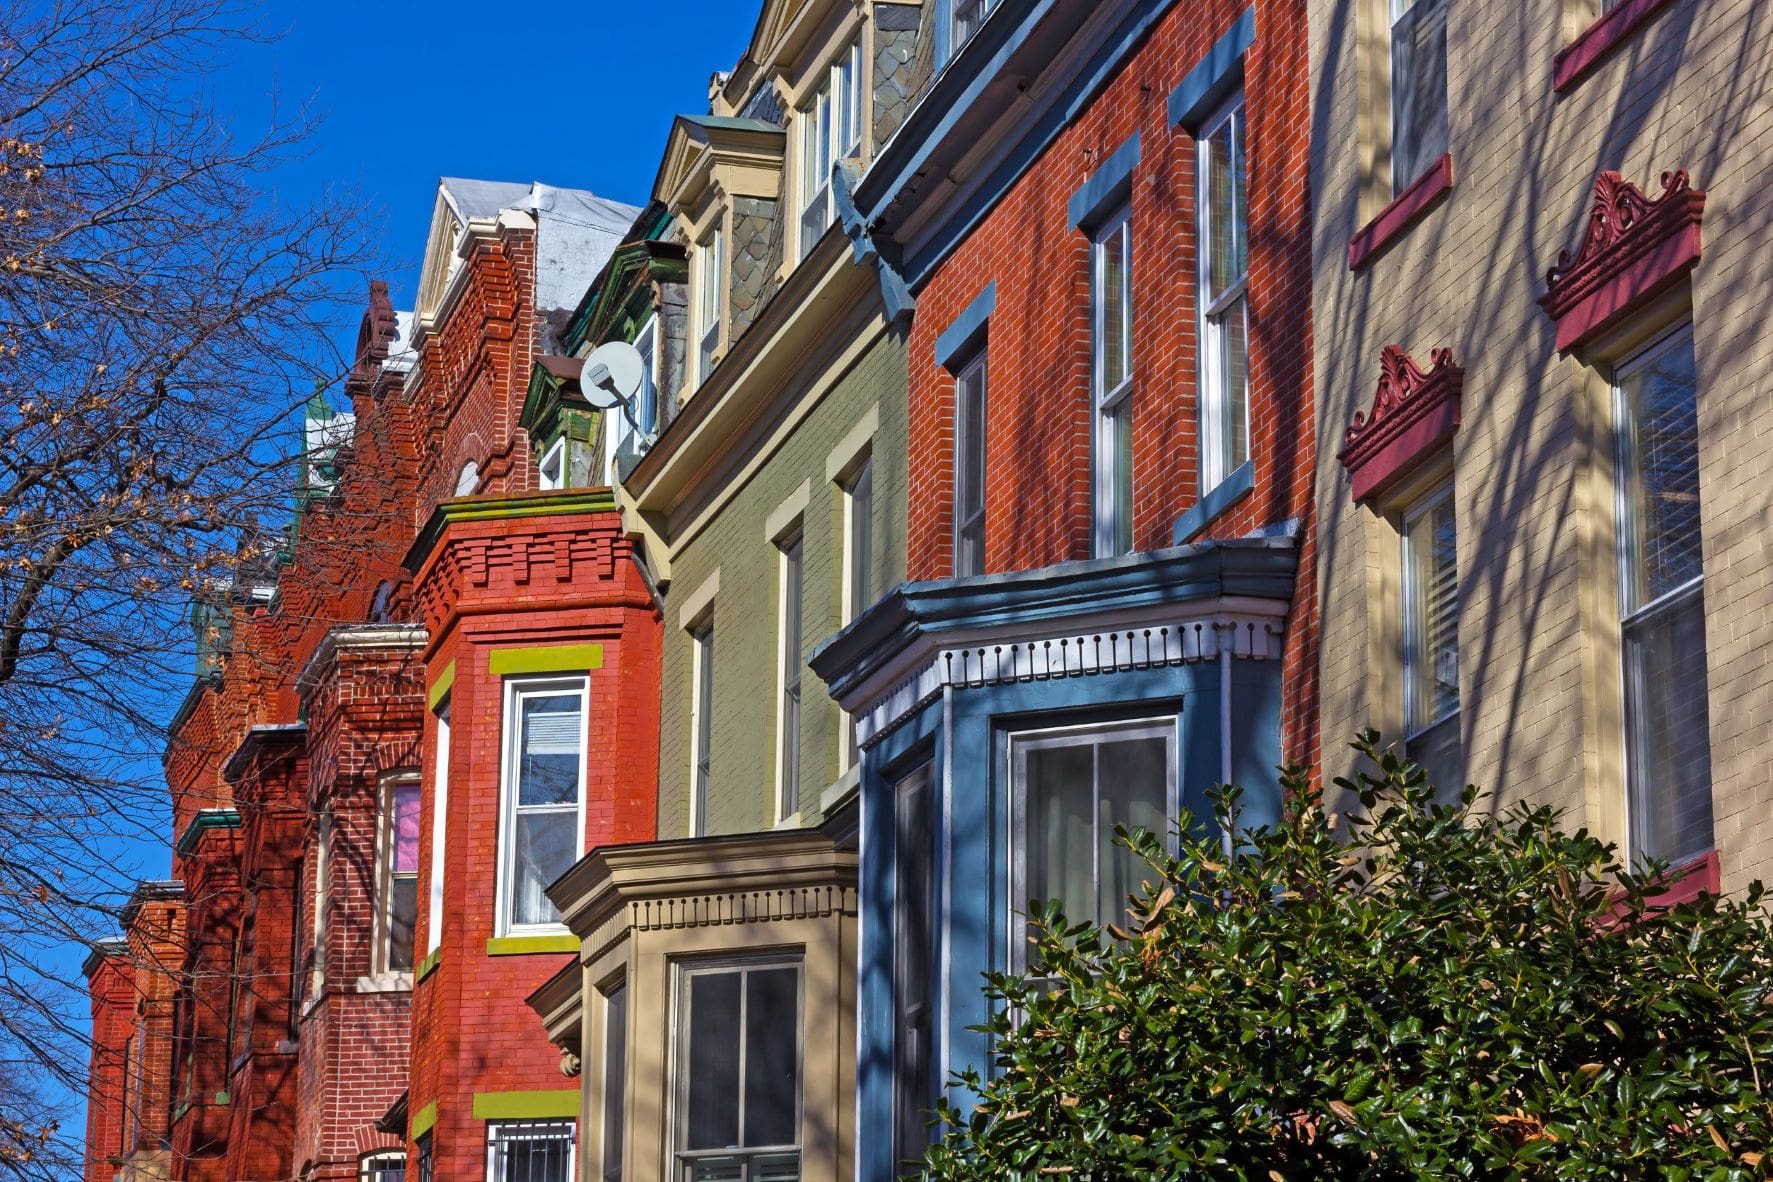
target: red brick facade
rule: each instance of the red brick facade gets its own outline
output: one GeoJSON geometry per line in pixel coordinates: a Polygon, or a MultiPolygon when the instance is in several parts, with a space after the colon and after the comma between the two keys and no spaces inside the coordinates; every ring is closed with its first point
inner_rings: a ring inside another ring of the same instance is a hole
{"type": "MultiPolygon", "coordinates": [[[[1131,179],[1133,353],[1131,406],[1134,548],[1169,547],[1175,522],[1200,496],[1196,351],[1195,140],[1170,122],[1167,97],[1249,5],[1246,0],[1173,5],[1099,92],[940,265],[920,291],[911,333],[909,578],[944,578],[952,572],[955,381],[933,358],[937,338],[990,282],[997,286],[989,337],[985,570],[1023,570],[1090,556],[1092,534],[1090,239],[1070,223],[1068,200],[1110,155],[1138,133],[1142,152],[1131,179]]],[[[1307,759],[1315,752],[1315,545],[1312,510],[1314,469],[1306,8],[1302,0],[1257,0],[1255,42],[1245,55],[1250,249],[1249,434],[1255,490],[1214,523],[1203,537],[1234,537],[1295,518],[1302,529],[1298,576],[1286,652],[1284,742],[1290,757],[1307,759]]]]}

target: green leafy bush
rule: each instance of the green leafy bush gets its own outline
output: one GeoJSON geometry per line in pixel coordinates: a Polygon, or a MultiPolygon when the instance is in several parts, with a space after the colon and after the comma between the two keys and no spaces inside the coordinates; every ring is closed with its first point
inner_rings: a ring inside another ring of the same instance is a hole
{"type": "MultiPolygon", "coordinates": [[[[1032,924],[1032,954],[1046,980],[993,976],[995,1072],[961,1077],[983,1100],[970,1112],[943,1106],[944,1135],[926,1159],[929,1177],[948,1180],[1030,1178],[1219,1180],[1568,1179],[1749,1180],[1773,1175],[1773,995],[1769,925],[1758,883],[1746,896],[1657,908],[1652,898],[1669,884],[1661,867],[1631,874],[1611,847],[1585,832],[1565,833],[1552,809],[1520,806],[1492,817],[1469,787],[1457,803],[1439,803],[1423,775],[1366,733],[1358,744],[1378,773],[1342,784],[1361,799],[1360,819],[1330,815],[1303,769],[1287,771],[1291,815],[1282,826],[1241,834],[1233,857],[1183,819],[1178,857],[1145,831],[1126,836],[1153,871],[1124,928],[1070,925],[1050,906],[1032,924]]],[[[1221,823],[1235,806],[1234,788],[1215,800],[1221,823]]]]}

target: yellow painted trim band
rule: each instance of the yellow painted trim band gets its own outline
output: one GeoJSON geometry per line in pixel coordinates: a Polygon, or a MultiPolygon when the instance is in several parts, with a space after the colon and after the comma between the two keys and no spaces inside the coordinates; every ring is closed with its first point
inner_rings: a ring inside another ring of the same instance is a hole
{"type": "Polygon", "coordinates": [[[472,1115],[475,1120],[539,1119],[561,1119],[577,1117],[580,1110],[580,1091],[576,1089],[512,1092],[477,1093],[473,1096],[472,1115]]]}
{"type": "Polygon", "coordinates": [[[428,710],[435,711],[442,700],[449,694],[456,676],[456,663],[453,659],[447,664],[428,690],[427,696],[428,710]]]}
{"type": "Polygon", "coordinates": [[[436,1125],[438,1114],[438,1105],[436,1101],[432,1101],[416,1112],[411,1118],[409,1126],[409,1137],[415,1140],[430,1131],[436,1125]]]}
{"type": "Polygon", "coordinates": [[[499,937],[489,938],[486,945],[487,955],[494,956],[575,953],[581,948],[579,938],[567,932],[567,934],[555,934],[499,937]]]}
{"type": "Polygon", "coordinates": [[[599,644],[579,644],[523,648],[498,649],[490,652],[488,658],[489,673],[500,676],[544,673],[583,672],[599,669],[603,666],[603,646],[599,644]]]}
{"type": "Polygon", "coordinates": [[[415,984],[424,980],[429,976],[439,967],[442,957],[442,950],[440,946],[428,954],[419,962],[414,974],[415,984]]]}

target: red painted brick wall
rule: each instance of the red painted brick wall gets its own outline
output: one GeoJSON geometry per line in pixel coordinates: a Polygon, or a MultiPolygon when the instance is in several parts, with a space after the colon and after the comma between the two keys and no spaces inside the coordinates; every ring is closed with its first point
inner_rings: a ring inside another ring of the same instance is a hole
{"type": "MultiPolygon", "coordinates": [[[[1175,520],[1199,498],[1194,211],[1195,141],[1168,122],[1167,96],[1247,6],[1248,0],[1176,3],[1099,93],[937,270],[920,294],[911,337],[910,464],[909,578],[943,578],[952,572],[953,377],[934,362],[934,340],[990,281],[997,284],[989,331],[986,570],[1021,570],[1089,556],[1091,540],[1089,240],[1069,225],[1067,200],[1106,158],[1138,131],[1142,150],[1132,183],[1134,382],[1132,396],[1134,545],[1143,550],[1169,546],[1175,520]]],[[[1225,538],[1297,516],[1304,528],[1286,655],[1283,742],[1294,758],[1315,753],[1315,529],[1311,503],[1313,455],[1307,33],[1304,0],[1257,0],[1257,40],[1247,55],[1245,81],[1250,203],[1250,397],[1255,493],[1215,523],[1208,536],[1225,538]]]]}
{"type": "Polygon", "coordinates": [[[117,1171],[115,1159],[123,1153],[127,1124],[125,1108],[126,1067],[136,1024],[136,989],[133,966],[126,952],[103,957],[88,979],[92,1021],[92,1035],[88,1078],[89,1097],[83,1182],[112,1182],[117,1171]]]}

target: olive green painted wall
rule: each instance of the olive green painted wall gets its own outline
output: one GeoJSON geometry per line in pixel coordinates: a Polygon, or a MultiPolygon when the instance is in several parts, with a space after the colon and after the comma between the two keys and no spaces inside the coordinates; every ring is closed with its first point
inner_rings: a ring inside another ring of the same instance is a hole
{"type": "MultiPolygon", "coordinates": [[[[779,694],[778,645],[778,550],[768,539],[769,518],[807,482],[811,491],[803,517],[805,618],[802,658],[840,627],[845,494],[827,476],[828,459],[876,406],[879,424],[873,438],[875,586],[887,590],[905,577],[907,354],[900,334],[885,330],[834,383],[783,444],[735,493],[703,531],[674,555],[666,609],[662,692],[659,834],[662,839],[690,833],[692,641],[682,626],[682,608],[718,569],[719,589],[712,602],[715,638],[713,737],[707,833],[760,831],[776,825],[776,735],[779,694]]],[[[840,778],[841,713],[810,669],[803,669],[800,746],[802,823],[818,822],[820,796],[840,778]]]]}

